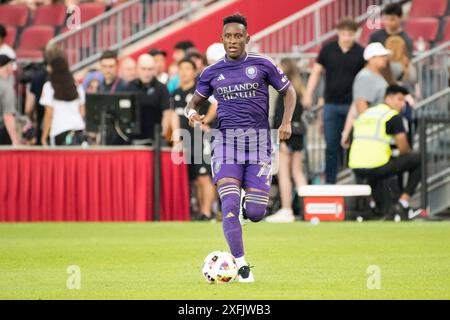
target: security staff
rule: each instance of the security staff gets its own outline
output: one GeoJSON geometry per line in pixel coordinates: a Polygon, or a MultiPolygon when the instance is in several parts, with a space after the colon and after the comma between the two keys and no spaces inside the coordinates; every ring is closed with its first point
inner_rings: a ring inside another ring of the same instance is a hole
{"type": "Polygon", "coordinates": [[[398,200],[392,207],[387,217],[392,219],[397,213],[403,220],[407,220],[410,207],[410,199],[421,179],[421,169],[420,154],[412,152],[407,137],[400,112],[405,104],[405,96],[409,93],[406,89],[397,85],[391,85],[386,89],[385,98],[385,103],[370,108],[361,114],[354,123],[353,130],[353,139],[350,150],[349,159],[349,166],[354,172],[357,177],[368,181],[374,191],[374,196],[378,194],[382,180],[409,171],[408,181],[403,193],[398,200]],[[393,158],[390,144],[392,140],[396,143],[400,156],[393,158]]]}

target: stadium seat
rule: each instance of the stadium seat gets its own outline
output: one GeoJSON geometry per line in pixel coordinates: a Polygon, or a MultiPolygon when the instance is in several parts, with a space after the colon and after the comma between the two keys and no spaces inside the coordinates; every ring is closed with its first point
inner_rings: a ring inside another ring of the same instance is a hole
{"type": "Polygon", "coordinates": [[[417,40],[422,37],[426,41],[432,41],[436,40],[438,34],[439,26],[439,20],[436,18],[411,18],[405,22],[404,28],[406,32],[410,35],[413,40],[417,40]]]}
{"type": "Polygon", "coordinates": [[[123,24],[128,25],[133,27],[133,31],[137,31],[139,28],[139,23],[142,19],[142,15],[144,14],[144,8],[143,4],[139,2],[134,4],[123,10],[122,17],[123,24]]]}
{"type": "Polygon", "coordinates": [[[33,21],[33,25],[44,25],[58,27],[63,25],[65,21],[66,15],[67,10],[65,5],[61,4],[56,4],[52,5],[47,5],[38,7],[35,13],[33,21]]]}
{"type": "Polygon", "coordinates": [[[168,17],[181,10],[182,9],[182,5],[180,2],[176,1],[172,1],[168,2],[158,2],[151,4],[149,10],[147,20],[148,23],[153,24],[157,23],[163,19],[167,18],[168,17]]]}
{"type": "Polygon", "coordinates": [[[15,42],[16,41],[17,29],[13,26],[6,26],[7,35],[5,41],[7,45],[13,48],[14,48],[15,42]]]}
{"type": "MultiPolygon", "coordinates": [[[[97,39],[98,43],[96,43],[98,49],[102,50],[106,50],[112,45],[117,43],[117,39],[118,27],[114,25],[110,25],[108,29],[108,32],[104,33],[99,33],[97,39]]],[[[122,37],[125,38],[130,37],[132,34],[132,27],[129,25],[122,25],[122,37]]]]}
{"type": "Polygon", "coordinates": [[[106,6],[101,4],[91,3],[83,3],[79,5],[81,15],[80,19],[82,24],[104,13],[106,9],[106,6]]]}
{"type": "Polygon", "coordinates": [[[444,22],[443,39],[441,40],[446,41],[450,41],[450,17],[447,17],[444,22]]]}
{"type": "Polygon", "coordinates": [[[446,9],[448,4],[448,0],[413,0],[409,16],[412,17],[441,17],[445,15],[446,9]]]}
{"type": "MultiPolygon", "coordinates": [[[[87,29],[79,32],[64,41],[66,47],[69,48],[79,48],[84,49],[88,48],[93,45],[92,44],[93,38],[92,36],[93,32],[93,28],[89,28],[87,29]]],[[[64,27],[61,32],[61,34],[71,31],[71,30],[66,27],[64,27]]]]}
{"type": "Polygon", "coordinates": [[[28,8],[24,5],[0,5],[0,24],[18,27],[22,27],[26,25],[28,21],[28,17],[29,13],[28,8]]]}
{"type": "Polygon", "coordinates": [[[49,41],[54,37],[55,31],[53,27],[47,26],[32,26],[25,29],[22,34],[19,46],[17,50],[17,57],[22,58],[39,59],[43,57],[43,51],[49,41]]]}

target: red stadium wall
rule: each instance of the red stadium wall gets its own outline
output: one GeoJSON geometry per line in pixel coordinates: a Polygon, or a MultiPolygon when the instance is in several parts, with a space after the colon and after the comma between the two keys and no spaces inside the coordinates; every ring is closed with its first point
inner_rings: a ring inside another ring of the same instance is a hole
{"type": "Polygon", "coordinates": [[[197,48],[203,52],[211,44],[219,41],[222,28],[221,23],[223,17],[236,13],[244,14],[248,19],[250,35],[258,32],[269,26],[310,5],[316,2],[315,0],[304,0],[300,1],[294,0],[277,0],[275,5],[273,0],[239,0],[197,21],[191,23],[181,30],[174,32],[159,40],[139,50],[131,55],[133,58],[137,58],[140,54],[145,53],[151,48],[159,48],[168,52],[170,63],[173,47],[177,41],[188,40],[193,41],[197,48]]]}

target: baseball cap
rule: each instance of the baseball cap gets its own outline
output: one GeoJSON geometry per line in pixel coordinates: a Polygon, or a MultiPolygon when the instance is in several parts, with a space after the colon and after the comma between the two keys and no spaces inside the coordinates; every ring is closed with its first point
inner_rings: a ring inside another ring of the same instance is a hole
{"type": "Polygon", "coordinates": [[[378,42],[373,42],[375,43],[371,43],[365,48],[363,56],[366,61],[367,61],[374,57],[391,55],[392,51],[385,48],[382,43],[378,42]]]}
{"type": "Polygon", "coordinates": [[[15,61],[9,57],[9,56],[1,54],[0,57],[0,67],[2,67],[13,61],[15,61]]]}

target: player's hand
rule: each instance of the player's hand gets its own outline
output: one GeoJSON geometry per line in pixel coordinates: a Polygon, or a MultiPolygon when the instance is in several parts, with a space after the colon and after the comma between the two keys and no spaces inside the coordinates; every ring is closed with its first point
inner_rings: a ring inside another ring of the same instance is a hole
{"type": "Polygon", "coordinates": [[[194,128],[197,126],[201,126],[203,124],[203,120],[205,117],[205,115],[193,114],[189,119],[189,125],[194,128]]]}
{"type": "Polygon", "coordinates": [[[282,123],[278,130],[278,138],[280,141],[289,139],[292,133],[291,123],[284,124],[282,123]]]}

